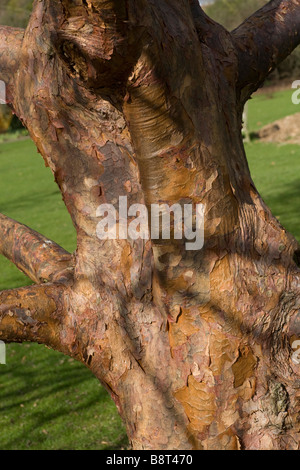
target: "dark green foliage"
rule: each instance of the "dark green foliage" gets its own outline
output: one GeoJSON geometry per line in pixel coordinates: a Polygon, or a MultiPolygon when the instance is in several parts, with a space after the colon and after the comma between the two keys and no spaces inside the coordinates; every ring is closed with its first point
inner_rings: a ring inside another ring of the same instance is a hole
{"type": "Polygon", "coordinates": [[[240,25],[243,21],[257,10],[266,4],[268,2],[265,0],[217,0],[212,4],[205,8],[206,13],[215,20],[226,27],[230,31],[240,25]]]}
{"type": "Polygon", "coordinates": [[[33,0],[1,0],[0,9],[0,24],[4,25],[20,27],[26,27],[30,14],[32,8],[33,0]]]}

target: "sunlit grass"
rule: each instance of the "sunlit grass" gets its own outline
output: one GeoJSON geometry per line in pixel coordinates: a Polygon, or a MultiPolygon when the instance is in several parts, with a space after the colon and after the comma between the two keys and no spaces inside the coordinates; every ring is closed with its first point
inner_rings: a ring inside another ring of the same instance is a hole
{"type": "MultiPolygon", "coordinates": [[[[248,121],[250,132],[254,132],[267,124],[268,124],[284,117],[290,115],[300,112],[300,105],[296,105],[292,103],[292,95],[295,91],[295,89],[290,88],[282,90],[276,92],[272,91],[268,91],[256,93],[252,99],[248,102],[249,112],[248,121]]],[[[292,79],[291,84],[292,86],[292,79]]]]}
{"type": "MultiPolygon", "coordinates": [[[[300,225],[299,221],[300,201],[300,145],[295,145],[264,143],[254,140],[250,144],[246,144],[246,151],[253,179],[257,187],[265,201],[271,209],[274,215],[279,219],[283,226],[295,236],[300,242],[300,225]]],[[[248,121],[250,133],[254,132],[265,125],[287,116],[300,112],[300,105],[296,105],[292,103],[292,95],[295,90],[290,88],[276,92],[268,92],[256,94],[253,99],[249,101],[249,112],[248,121]]]]}

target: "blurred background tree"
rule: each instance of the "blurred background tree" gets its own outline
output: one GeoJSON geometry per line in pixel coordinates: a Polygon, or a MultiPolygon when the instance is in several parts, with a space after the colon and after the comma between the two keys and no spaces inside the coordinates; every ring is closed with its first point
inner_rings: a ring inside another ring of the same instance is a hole
{"type": "Polygon", "coordinates": [[[12,26],[21,27],[26,27],[30,14],[33,2],[33,0],[1,0],[0,11],[0,24],[8,25],[12,26]]]}
{"type": "Polygon", "coordinates": [[[238,26],[248,17],[254,12],[260,8],[267,3],[267,0],[216,0],[207,6],[203,5],[206,13],[218,22],[225,26],[227,30],[232,30],[238,26]]]}

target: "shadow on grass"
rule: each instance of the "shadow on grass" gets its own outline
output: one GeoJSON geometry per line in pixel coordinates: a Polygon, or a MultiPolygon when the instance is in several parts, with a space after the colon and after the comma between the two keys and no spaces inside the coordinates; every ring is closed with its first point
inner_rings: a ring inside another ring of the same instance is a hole
{"type": "Polygon", "coordinates": [[[8,349],[9,366],[0,366],[0,446],[1,450],[10,449],[53,449],[57,450],[82,449],[109,449],[114,450],[128,448],[128,443],[126,433],[117,414],[116,408],[106,390],[101,386],[96,378],[81,364],[53,351],[46,350],[39,346],[10,345],[8,349]],[[18,353],[10,355],[9,351],[18,353]]]}

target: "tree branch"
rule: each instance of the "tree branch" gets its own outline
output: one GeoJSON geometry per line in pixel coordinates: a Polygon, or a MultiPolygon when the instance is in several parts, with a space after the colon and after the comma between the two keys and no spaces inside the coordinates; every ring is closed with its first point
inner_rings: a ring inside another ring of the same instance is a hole
{"type": "Polygon", "coordinates": [[[259,10],[232,32],[232,36],[238,53],[239,69],[238,88],[242,91],[242,99],[247,100],[250,96],[263,82],[271,71],[275,69],[300,43],[300,0],[273,0],[259,10]]]}
{"type": "Polygon", "coordinates": [[[65,352],[62,343],[60,334],[64,326],[64,297],[65,287],[60,284],[46,284],[48,285],[34,286],[0,292],[0,339],[6,342],[22,342],[26,341],[35,342],[48,345],[61,352],[65,352]]]}
{"type": "Polygon", "coordinates": [[[13,83],[14,73],[16,72],[19,65],[19,56],[24,35],[24,30],[19,28],[14,28],[6,26],[0,26],[0,79],[9,84],[13,83]]]}
{"type": "Polygon", "coordinates": [[[32,280],[37,283],[41,283],[47,281],[67,281],[73,276],[73,259],[71,254],[66,251],[61,247],[33,230],[9,218],[4,215],[0,214],[0,253],[7,257],[11,261],[32,280]]]}
{"type": "Polygon", "coordinates": [[[223,45],[223,38],[229,36],[230,34],[224,27],[215,21],[206,14],[201,7],[198,0],[189,0],[191,12],[197,32],[200,41],[209,47],[214,49],[214,50],[223,54],[226,50],[223,45]]]}

